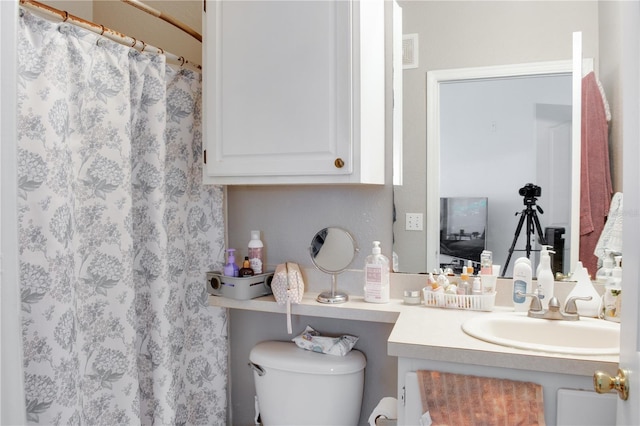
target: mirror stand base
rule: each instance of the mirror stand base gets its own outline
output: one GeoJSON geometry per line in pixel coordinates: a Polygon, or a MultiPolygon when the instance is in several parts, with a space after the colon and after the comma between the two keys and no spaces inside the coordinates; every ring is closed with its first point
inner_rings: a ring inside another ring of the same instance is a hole
{"type": "Polygon", "coordinates": [[[327,291],[319,294],[316,300],[320,303],[331,304],[335,304],[344,303],[348,301],[348,296],[346,293],[342,292],[331,291],[327,291]]]}

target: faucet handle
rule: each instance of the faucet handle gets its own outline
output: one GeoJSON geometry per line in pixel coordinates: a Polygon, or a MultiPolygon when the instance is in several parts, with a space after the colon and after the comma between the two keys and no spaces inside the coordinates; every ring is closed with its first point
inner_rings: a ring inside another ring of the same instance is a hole
{"type": "Polygon", "coordinates": [[[579,296],[573,296],[568,299],[565,305],[564,311],[566,315],[567,314],[577,315],[578,311],[576,303],[577,300],[589,301],[592,300],[592,296],[581,297],[579,296]]]}
{"type": "Polygon", "coordinates": [[[518,290],[517,295],[521,297],[531,297],[531,305],[530,303],[529,311],[535,312],[539,312],[543,310],[541,302],[537,294],[531,293],[522,293],[524,292],[518,290]]]}

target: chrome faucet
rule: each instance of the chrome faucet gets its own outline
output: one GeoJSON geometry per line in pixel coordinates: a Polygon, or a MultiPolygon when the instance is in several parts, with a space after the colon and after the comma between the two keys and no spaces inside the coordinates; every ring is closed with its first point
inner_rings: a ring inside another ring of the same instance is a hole
{"type": "Polygon", "coordinates": [[[532,318],[574,321],[579,320],[579,316],[576,304],[576,300],[581,300],[588,301],[592,299],[592,296],[582,297],[575,296],[568,299],[564,308],[564,312],[561,311],[558,299],[554,296],[549,301],[548,309],[544,310],[537,294],[517,292],[521,296],[532,298],[529,310],[527,315],[532,318]]]}

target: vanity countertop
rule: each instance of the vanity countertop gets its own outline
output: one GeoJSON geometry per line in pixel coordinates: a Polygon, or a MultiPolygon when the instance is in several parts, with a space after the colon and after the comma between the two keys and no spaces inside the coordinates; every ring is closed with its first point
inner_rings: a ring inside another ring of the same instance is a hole
{"type": "MultiPolygon", "coordinates": [[[[365,303],[363,297],[351,295],[348,302],[334,305],[317,303],[316,298],[318,293],[306,292],[301,303],[292,305],[291,309],[292,315],[300,315],[395,324],[388,340],[387,347],[388,355],[404,358],[411,358],[527,370],[534,371],[591,376],[595,370],[616,372],[619,356],[587,356],[569,355],[530,351],[500,346],[473,338],[462,331],[461,326],[464,321],[475,315],[490,315],[490,312],[485,312],[427,307],[423,305],[407,305],[400,299],[393,299],[387,304],[365,303]]],[[[249,300],[237,300],[215,296],[209,296],[210,305],[228,308],[277,313],[286,313],[286,307],[277,303],[272,295],[249,300]]],[[[512,309],[497,305],[493,312],[507,312],[512,309]]]]}

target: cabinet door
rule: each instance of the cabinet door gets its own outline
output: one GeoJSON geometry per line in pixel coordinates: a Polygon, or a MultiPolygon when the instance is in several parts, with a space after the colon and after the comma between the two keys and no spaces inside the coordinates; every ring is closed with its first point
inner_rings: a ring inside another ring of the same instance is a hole
{"type": "Polygon", "coordinates": [[[205,118],[207,153],[207,175],[212,176],[280,176],[303,175],[345,175],[353,172],[352,122],[353,118],[352,64],[352,3],[345,1],[219,1],[210,3],[206,14],[205,57],[205,118]]]}

